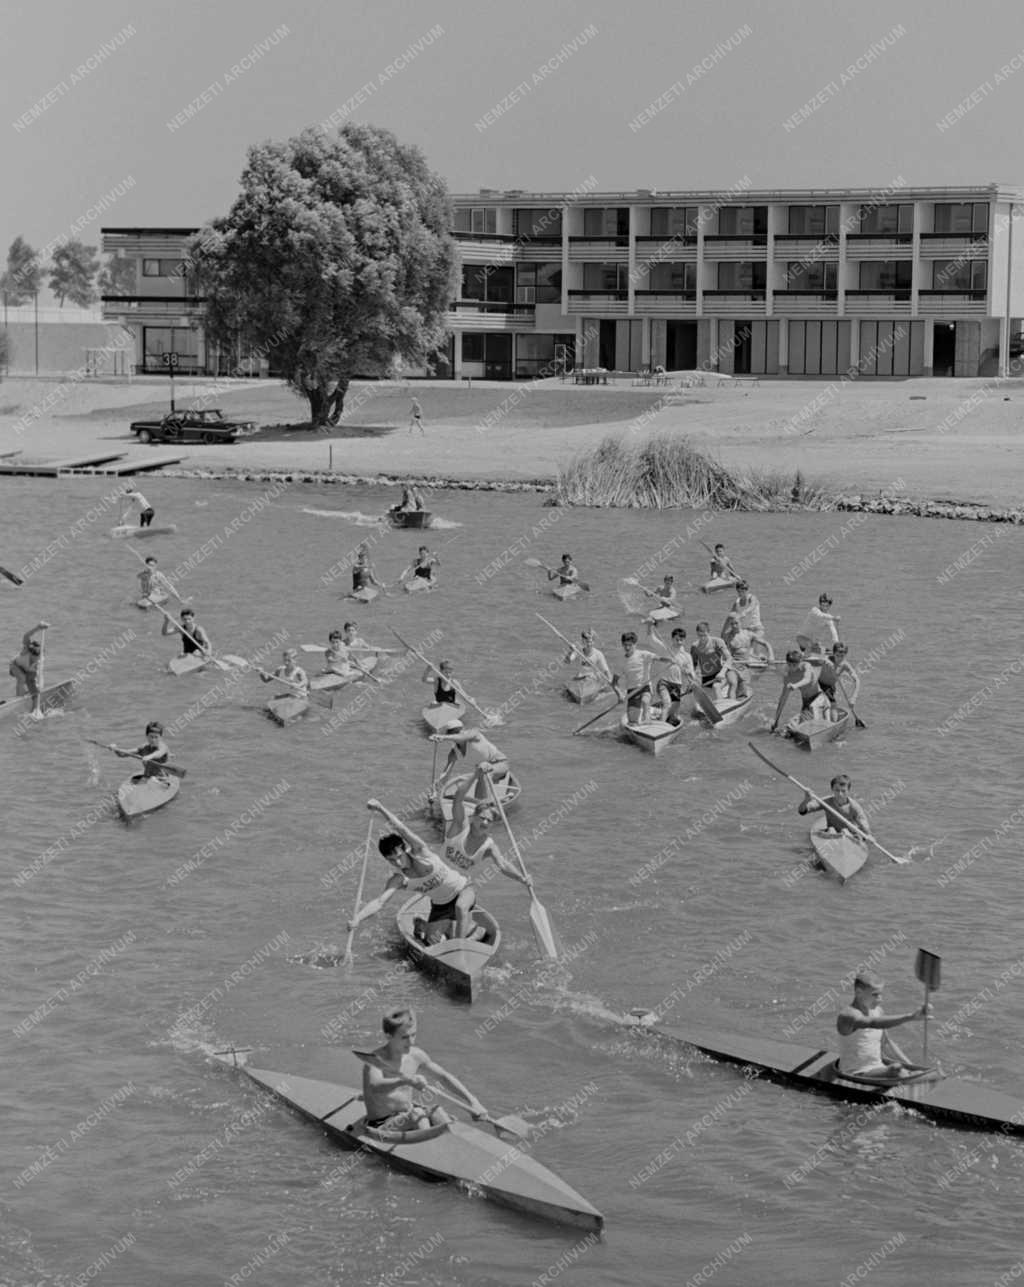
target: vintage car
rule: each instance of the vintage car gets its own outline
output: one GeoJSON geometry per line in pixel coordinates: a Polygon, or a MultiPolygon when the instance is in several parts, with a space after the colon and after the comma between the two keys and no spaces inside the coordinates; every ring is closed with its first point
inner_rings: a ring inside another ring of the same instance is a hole
{"type": "Polygon", "coordinates": [[[239,437],[256,432],[254,421],[238,422],[226,420],[219,409],[182,410],[169,413],[159,419],[132,421],[130,428],[141,442],[205,443],[210,444],[233,442],[239,437]]]}

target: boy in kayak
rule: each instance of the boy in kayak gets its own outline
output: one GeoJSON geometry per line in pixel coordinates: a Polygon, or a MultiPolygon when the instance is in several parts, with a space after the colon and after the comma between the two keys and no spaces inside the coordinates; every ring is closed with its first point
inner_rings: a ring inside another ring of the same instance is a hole
{"type": "MultiPolygon", "coordinates": [[[[448,660],[441,660],[438,665],[437,670],[428,666],[421,677],[421,682],[435,682],[433,706],[452,705],[458,704],[458,692],[453,682],[452,663],[448,660]]],[[[453,721],[449,726],[453,731],[457,731],[454,726],[457,721],[453,721]]]]}
{"type": "Polygon", "coordinates": [[[676,609],[677,592],[674,582],[674,575],[666,574],[661,585],[652,591],[648,590],[643,591],[647,596],[658,600],[658,607],[672,611],[676,609]]]}
{"type": "Polygon", "coordinates": [[[554,570],[548,570],[548,581],[558,579],[559,585],[563,587],[576,584],[579,580],[579,573],[573,561],[571,554],[564,553],[559,567],[554,570]]]}
{"type": "MultiPolygon", "coordinates": [[[[463,728],[460,721],[452,721],[443,732],[433,734],[430,740],[437,742],[451,741],[452,746],[444,769],[435,786],[439,795],[461,758],[467,761],[467,768],[487,764],[495,785],[501,784],[510,774],[510,766],[507,756],[476,727],[463,728]]],[[[478,790],[473,801],[484,799],[488,794],[482,790],[482,783],[473,778],[478,790]]]]}
{"type": "Polygon", "coordinates": [[[838,1013],[836,1024],[839,1040],[838,1072],[864,1078],[876,1078],[880,1081],[894,1081],[913,1076],[923,1071],[922,1067],[913,1065],[888,1035],[888,1030],[916,1020],[931,1017],[932,1009],[929,1003],[902,1015],[884,1016],[881,1001],[884,983],[869,970],[858,974],[854,981],[853,1002],[838,1013]]]}
{"type": "Polygon", "coordinates": [[[480,764],[474,775],[461,784],[452,801],[452,818],[446,829],[445,839],[444,862],[461,871],[470,872],[475,865],[490,857],[502,874],[532,889],[532,879],[524,876],[504,857],[490,834],[491,829],[498,816],[497,808],[486,800],[489,793],[484,781],[489,775],[489,765],[480,764]],[[466,802],[474,788],[478,789],[485,799],[467,816],[466,802]]]}
{"type": "Polygon", "coordinates": [[[355,562],[352,569],[352,595],[373,586],[385,591],[386,586],[378,580],[369,559],[369,546],[363,542],[358,548],[355,562]]]}
{"type": "Polygon", "coordinates": [[[30,695],[34,698],[39,695],[38,672],[42,657],[43,643],[35,638],[37,634],[42,635],[49,627],[49,623],[41,622],[24,634],[21,652],[10,662],[9,673],[16,681],[16,696],[30,695]]]}
{"type": "Polygon", "coordinates": [[[367,801],[368,809],[381,815],[395,831],[381,837],[378,843],[379,852],[394,870],[381,895],[365,904],[353,917],[346,928],[353,930],[364,920],[378,913],[399,889],[429,895],[430,911],[427,921],[427,928],[440,922],[453,925],[455,938],[467,938],[472,928],[472,912],[476,902],[476,891],[466,876],[450,867],[415,833],[376,799],[367,801]]]}
{"type": "Polygon", "coordinates": [[[792,649],[786,653],[786,669],[783,675],[783,685],[770,731],[776,733],[789,692],[799,692],[801,699],[800,722],[806,722],[824,717],[828,701],[822,694],[815,669],[798,649],[792,649]]]}
{"type": "Polygon", "coordinates": [[[133,781],[139,781],[152,777],[166,779],[167,775],[162,768],[169,758],[170,751],[163,737],[164,728],[160,722],[152,721],[146,727],[146,742],[132,751],[124,750],[112,743],[108,748],[120,757],[141,757],[141,771],[133,776],[133,781]]]}
{"type": "Polygon", "coordinates": [[[610,686],[612,682],[612,673],[604,654],[594,645],[595,633],[592,628],[586,628],[581,631],[582,646],[572,645],[563,656],[562,663],[567,665],[575,661],[580,661],[580,671],[572,678],[579,680],[590,678],[600,678],[610,686]]]}
{"type": "Polygon", "coordinates": [[[624,699],[626,706],[627,722],[635,724],[649,722],[652,696],[650,677],[652,664],[658,659],[658,655],[650,650],[638,648],[638,639],[635,632],[629,631],[621,635],[623,654],[622,672],[614,675],[613,686],[620,701],[624,699]],[[625,681],[625,692],[622,691],[622,681],[625,681]]]}
{"type": "Polygon", "coordinates": [[[361,663],[357,654],[372,654],[378,656],[387,650],[371,646],[356,633],[357,627],[354,622],[345,622],[342,631],[332,630],[329,635],[329,643],[324,659],[324,673],[335,673],[346,677],[358,673],[367,674],[367,668],[361,663]]]}
{"type": "Polygon", "coordinates": [[[155,603],[164,602],[168,596],[172,595],[180,600],[179,596],[167,577],[157,568],[158,561],[156,557],[150,556],[145,559],[145,567],[138,575],[141,596],[155,603]]]}
{"type": "Polygon", "coordinates": [[[190,608],[184,608],[180,614],[180,626],[165,614],[161,630],[162,635],[180,633],[182,639],[183,655],[187,656],[199,652],[211,657],[213,652],[212,643],[203,628],[196,620],[194,611],[190,608]]]}
{"type": "Polygon", "coordinates": [[[694,668],[699,675],[702,687],[713,688],[713,697],[744,698],[750,694],[744,675],[736,668],[731,652],[723,639],[710,634],[709,622],[703,621],[696,624],[697,637],[690,650],[694,668]]]}
{"type": "MultiPolygon", "coordinates": [[[[434,587],[436,583],[433,569],[441,565],[439,557],[425,546],[420,546],[415,560],[410,569],[413,579],[419,579],[426,582],[428,586],[434,587]]],[[[400,578],[404,580],[405,574],[400,578]]]]}
{"type": "Polygon", "coordinates": [[[738,580],[738,576],[725,552],[725,547],[721,544],[715,544],[713,555],[710,565],[710,574],[712,579],[727,580],[731,579],[738,580]]]}
{"type": "Polygon", "coordinates": [[[418,1102],[413,1092],[430,1090],[422,1071],[441,1082],[450,1092],[466,1102],[472,1115],[478,1118],[487,1116],[486,1109],[464,1084],[431,1059],[426,1052],[414,1044],[417,1034],[416,1018],[412,1009],[404,1007],[387,1012],[381,1021],[385,1042],[374,1051],[358,1056],[364,1060],[363,1091],[367,1127],[392,1132],[401,1132],[448,1124],[453,1120],[442,1108],[428,1106],[418,1102]]]}
{"type": "MultiPolygon", "coordinates": [[[[156,512],[139,490],[130,486],[125,489],[126,502],[130,507],[134,506],[138,508],[139,514],[139,528],[145,528],[152,524],[156,512]]],[[[128,511],[122,513],[120,520],[120,525],[125,525],[128,511]]]]}
{"type": "Polygon", "coordinates": [[[852,782],[847,774],[839,774],[831,779],[830,786],[832,794],[823,798],[821,803],[816,803],[810,793],[806,793],[804,799],[798,807],[798,813],[803,816],[822,811],[826,812],[829,832],[836,834],[847,831],[854,835],[859,832],[870,841],[874,841],[867,816],[861,805],[850,796],[852,782]]]}
{"type": "Polygon", "coordinates": [[[304,697],[308,695],[309,687],[309,679],[306,671],[298,665],[298,655],[295,649],[285,649],[282,655],[282,663],[271,673],[261,672],[261,678],[264,683],[273,682],[278,680],[285,684],[291,692],[297,696],[304,697]]]}
{"type": "Polygon", "coordinates": [[[833,643],[839,638],[836,628],[841,619],[829,611],[833,602],[831,597],[825,592],[818,597],[818,604],[809,611],[796,637],[796,642],[803,653],[819,654],[823,652],[822,640],[827,638],[833,643]]]}

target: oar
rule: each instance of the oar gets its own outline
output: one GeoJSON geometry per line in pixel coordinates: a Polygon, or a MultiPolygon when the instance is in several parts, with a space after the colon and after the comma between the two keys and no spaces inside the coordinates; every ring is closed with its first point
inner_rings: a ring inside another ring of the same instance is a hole
{"type": "Polygon", "coordinates": [[[580,646],[573,643],[548,620],[540,612],[534,614],[566,644],[570,651],[576,653],[582,663],[590,668],[593,673],[602,682],[602,688],[611,688],[610,684],[595,664],[588,659],[580,646]]]}
{"type": "Polygon", "coordinates": [[[213,655],[212,651],[208,651],[199,643],[197,639],[184,629],[162,605],[151,600],[152,604],[172,625],[182,636],[191,640],[199,651],[221,670],[230,670],[230,666],[226,661],[213,655]]]}
{"type": "MultiPolygon", "coordinates": [[[[165,574],[162,574],[163,578],[171,592],[179,602],[183,604],[191,600],[191,595],[188,600],[182,598],[165,574]]],[[[126,544],[126,548],[140,561],[144,567],[147,566],[144,556],[130,544],[126,544]]]]}
{"type": "MultiPolygon", "coordinates": [[[[749,748],[776,773],[784,777],[818,804],[824,807],[827,815],[831,811],[828,805],[795,778],[776,765],[751,742],[748,743],[749,748]]],[[[892,861],[899,864],[905,864],[911,861],[909,856],[898,856],[889,851],[877,841],[862,831],[854,824],[844,819],[844,825],[873,845],[882,853],[892,861]]]]}
{"type": "MultiPolygon", "coordinates": [[[[118,751],[123,755],[131,758],[144,759],[139,753],[124,751],[112,744],[103,743],[95,739],[85,738],[85,742],[113,751],[118,751]]],[[[162,771],[182,779],[186,776],[187,770],[178,767],[170,764],[156,766],[162,771]]]]}
{"type": "Polygon", "coordinates": [[[923,1049],[923,1062],[926,1066],[928,1062],[928,1021],[927,1010],[930,992],[939,990],[941,979],[941,960],[939,956],[923,949],[918,949],[915,962],[915,973],[918,980],[924,984],[925,992],[925,1003],[923,1049]]]}
{"type": "Polygon", "coordinates": [[[605,716],[611,713],[621,704],[623,699],[617,696],[616,702],[604,710],[599,714],[572,731],[572,735],[575,736],[580,734],[592,725],[596,723],[605,716]]]}
{"type": "MultiPolygon", "coordinates": [[[[364,857],[358,885],[353,913],[353,920],[361,908],[363,888],[368,866],[374,824],[374,820],[371,815],[368,828],[364,852],[364,857]]],[[[356,928],[349,930],[343,957],[343,963],[350,966],[354,961],[352,949],[356,928]]]]}
{"type": "MultiPolygon", "coordinates": [[[[551,574],[557,574],[557,569],[552,569],[538,559],[533,557],[529,557],[523,560],[525,565],[532,568],[539,568],[544,570],[551,574]]],[[[572,583],[577,585],[585,592],[589,592],[591,588],[590,584],[581,580],[577,580],[572,583]]]]}
{"type": "Polygon", "coordinates": [[[858,729],[866,729],[867,725],[859,716],[853,703],[847,692],[842,680],[841,676],[837,676],[837,683],[852,714],[854,715],[855,725],[858,729]]]}
{"type": "Polygon", "coordinates": [[[482,715],[486,723],[491,726],[504,723],[499,713],[485,710],[470,696],[458,681],[453,678],[443,675],[439,668],[408,642],[392,627],[392,632],[405,649],[417,657],[432,671],[456,689],[459,694],[482,715]]]}
{"type": "Polygon", "coordinates": [[[267,680],[281,683],[292,689],[299,695],[306,698],[327,709],[333,709],[333,697],[328,693],[310,689],[305,689],[299,684],[268,672],[249,660],[235,654],[224,654],[224,660],[232,666],[247,669],[252,669],[267,680]]]}
{"type": "Polygon", "coordinates": [[[45,683],[44,674],[45,636],[46,632],[44,628],[39,634],[40,647],[38,664],[35,671],[36,693],[31,716],[34,720],[43,720],[42,701],[45,683]]]}
{"type": "MultiPolygon", "coordinates": [[[[740,574],[735,568],[730,559],[726,555],[726,562],[728,566],[732,571],[733,575],[737,580],[742,579],[740,574]]],[[[718,559],[712,547],[702,540],[699,542],[713,559],[718,559]]]]}
{"type": "MultiPolygon", "coordinates": [[[[555,937],[547,911],[537,897],[531,882],[528,887],[531,899],[530,918],[535,937],[540,948],[550,959],[557,960],[559,953],[555,937]]],[[[498,810],[524,880],[530,879],[517,842],[509,824],[506,813],[492,777],[488,774],[488,782],[492,798],[498,810]]]]}
{"type": "Polygon", "coordinates": [[[25,584],[22,578],[3,567],[0,567],[0,574],[9,581],[16,586],[21,586],[25,584]]]}

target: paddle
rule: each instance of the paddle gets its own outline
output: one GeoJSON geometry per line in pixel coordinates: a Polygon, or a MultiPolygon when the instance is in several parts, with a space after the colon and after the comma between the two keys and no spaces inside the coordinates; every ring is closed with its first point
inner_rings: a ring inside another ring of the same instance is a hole
{"type": "MultiPolygon", "coordinates": [[[[537,897],[531,882],[528,886],[531,900],[530,915],[531,925],[539,947],[550,959],[557,960],[559,953],[555,937],[547,911],[537,897]]],[[[488,774],[488,783],[492,798],[502,820],[524,880],[530,880],[518,844],[509,824],[506,813],[492,777],[488,774]]]]}
{"type": "Polygon", "coordinates": [[[44,718],[42,708],[43,689],[45,685],[44,672],[45,640],[46,631],[44,627],[39,633],[40,650],[38,664],[35,671],[36,693],[31,718],[35,720],[40,720],[44,718]]]}
{"type": "MultiPolygon", "coordinates": [[[[187,599],[182,598],[165,574],[162,574],[162,579],[170,591],[179,602],[183,604],[190,601],[192,596],[187,599]]],[[[140,554],[138,550],[128,543],[126,547],[140,562],[145,567],[149,567],[146,563],[145,557],[140,554]]]]}
{"type": "Polygon", "coordinates": [[[183,628],[162,605],[151,600],[152,604],[172,625],[182,636],[191,640],[199,651],[221,670],[230,670],[230,666],[226,661],[212,655],[212,650],[203,647],[196,638],[183,628]]]}
{"type": "MultiPolygon", "coordinates": [[[[361,871],[356,896],[353,914],[353,920],[360,910],[365,878],[367,871],[374,824],[374,820],[371,815],[368,828],[361,871]]],[[[343,957],[343,964],[351,965],[354,959],[352,949],[356,928],[349,930],[343,957]]]]}
{"type": "Polygon", "coordinates": [[[23,586],[24,582],[22,578],[3,567],[0,567],[0,574],[9,581],[16,586],[23,586]]]}
{"type": "Polygon", "coordinates": [[[450,685],[471,705],[480,713],[487,725],[493,726],[505,723],[499,712],[489,712],[483,709],[454,678],[447,676],[417,649],[406,641],[392,626],[391,631],[403,646],[417,657],[432,671],[450,685]]]}
{"type": "MultiPolygon", "coordinates": [[[[777,766],[752,743],[748,742],[749,748],[769,767],[780,776],[784,777],[818,804],[824,807],[826,813],[830,812],[829,808],[822,799],[817,796],[796,779],[777,766]]],[[[844,818],[844,824],[862,838],[872,844],[889,859],[898,864],[905,864],[911,861],[909,856],[900,856],[893,854],[872,837],[863,832],[854,824],[844,818]]]]}
{"type": "Polygon", "coordinates": [[[601,672],[594,662],[589,660],[580,646],[573,643],[539,612],[535,612],[536,616],[556,634],[567,646],[571,653],[575,653],[583,664],[589,667],[594,674],[602,682],[602,688],[611,688],[611,684],[601,672]]]}
{"type": "MultiPolygon", "coordinates": [[[[358,645],[349,645],[349,651],[383,655],[399,655],[399,650],[358,645]]],[[[310,654],[325,654],[328,650],[327,645],[303,644],[299,648],[304,652],[310,654]]]]}
{"type": "Polygon", "coordinates": [[[617,696],[616,702],[596,716],[577,728],[573,730],[572,735],[575,736],[580,734],[592,725],[596,723],[605,716],[611,713],[621,704],[623,699],[617,696]]]}
{"type": "Polygon", "coordinates": [[[842,676],[837,676],[837,683],[850,710],[854,717],[855,725],[858,729],[866,729],[867,725],[859,716],[853,703],[847,692],[842,680],[842,676]]]}
{"type": "MultiPolygon", "coordinates": [[[[107,744],[91,738],[83,739],[89,743],[131,758],[143,759],[142,755],[136,752],[125,751],[113,744],[107,744]]],[[[164,764],[157,766],[161,771],[181,779],[185,778],[188,771],[170,764],[164,764]]]]}
{"type": "Polygon", "coordinates": [[[700,708],[705,717],[713,724],[720,723],[724,717],[699,682],[692,689],[692,695],[695,702],[700,708]]]}
{"type": "Polygon", "coordinates": [[[304,688],[299,684],[268,672],[252,662],[235,654],[225,654],[224,660],[233,666],[245,669],[252,669],[268,681],[273,681],[281,683],[294,690],[297,695],[307,698],[316,704],[329,709],[333,709],[333,697],[328,693],[304,688]]]}
{"type": "MultiPolygon", "coordinates": [[[[742,579],[741,574],[736,570],[728,556],[725,556],[724,561],[733,576],[738,580],[742,579]]],[[[701,539],[699,542],[712,558],[713,560],[718,561],[718,557],[715,553],[714,549],[701,539]]]]}
{"type": "Polygon", "coordinates": [[[918,980],[924,984],[925,996],[924,1033],[923,1038],[923,1062],[926,1066],[928,1062],[928,1021],[927,1010],[930,992],[939,990],[941,979],[941,958],[937,955],[923,949],[918,949],[915,962],[915,974],[918,980]]]}
{"type": "MultiPolygon", "coordinates": [[[[533,557],[527,557],[524,561],[525,565],[532,568],[539,568],[544,570],[552,576],[558,575],[558,569],[552,569],[538,559],[533,557]]],[[[581,580],[577,580],[571,583],[577,585],[585,592],[590,592],[591,587],[590,584],[581,580]]]]}

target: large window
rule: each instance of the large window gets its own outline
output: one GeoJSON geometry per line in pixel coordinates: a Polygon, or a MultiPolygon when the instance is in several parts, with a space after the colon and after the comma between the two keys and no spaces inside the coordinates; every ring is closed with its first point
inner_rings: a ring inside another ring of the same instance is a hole
{"type": "Polygon", "coordinates": [[[516,271],[516,304],[541,304],[560,303],[562,294],[562,271],[560,263],[518,264],[516,271]]]}
{"type": "Polygon", "coordinates": [[[934,231],[938,233],[983,235],[988,233],[989,209],[987,203],[936,203],[934,210],[934,231]]]}
{"type": "Polygon", "coordinates": [[[168,278],[181,276],[185,269],[185,261],[181,259],[157,259],[143,258],[143,277],[159,277],[168,278]]]}
{"type": "Polygon", "coordinates": [[[718,235],[741,236],[764,236],[767,232],[767,206],[750,207],[738,206],[726,206],[719,210],[718,221],[718,235]]]}
{"type": "Polygon", "coordinates": [[[837,264],[816,262],[812,263],[794,261],[786,264],[786,290],[823,291],[837,291],[837,264]]]}
{"type": "Polygon", "coordinates": [[[466,332],[461,335],[462,351],[461,355],[464,362],[484,362],[484,335],[480,333],[472,333],[466,332]]]}
{"type": "Polygon", "coordinates": [[[932,284],[933,289],[953,292],[982,291],[987,290],[987,262],[952,260],[934,260],[932,284]]]}
{"type": "Polygon", "coordinates": [[[689,206],[685,207],[656,207],[651,209],[651,235],[672,238],[697,237],[699,225],[699,207],[689,206]]]}
{"type": "Polygon", "coordinates": [[[186,327],[158,327],[144,326],[143,359],[146,371],[167,372],[162,360],[165,354],[175,353],[178,358],[177,367],[179,371],[194,372],[198,369],[198,332],[186,327]]]}
{"type": "Polygon", "coordinates": [[[659,263],[651,266],[649,278],[649,288],[653,291],[671,293],[692,292],[696,291],[696,264],[659,263]]]}
{"type": "Polygon", "coordinates": [[[616,208],[585,208],[583,212],[584,236],[593,238],[628,237],[629,231],[629,208],[616,208]]]}
{"type": "Polygon", "coordinates": [[[514,214],[514,230],[517,237],[526,240],[537,238],[562,238],[562,207],[553,207],[515,209],[514,214]]]}
{"type": "Polygon", "coordinates": [[[767,264],[744,261],[732,263],[719,263],[718,268],[718,289],[724,291],[734,291],[740,293],[766,290],[767,264]]]}
{"type": "Polygon", "coordinates": [[[839,205],[797,205],[788,207],[788,233],[795,235],[814,235],[818,236],[839,234],[839,205]]]}
{"type": "Polygon", "coordinates": [[[496,303],[511,303],[513,298],[513,268],[478,265],[463,265],[462,276],[461,299],[467,301],[484,301],[496,303]]]}
{"type": "Polygon", "coordinates": [[[575,341],[575,334],[537,334],[533,335],[517,335],[516,340],[516,375],[525,378],[555,375],[572,366],[575,341]]]}
{"type": "Polygon", "coordinates": [[[908,261],[865,261],[860,264],[859,286],[863,290],[910,292],[913,265],[908,261]]]}
{"type": "Polygon", "coordinates": [[[862,206],[859,213],[859,232],[864,235],[890,235],[902,233],[912,233],[913,227],[914,207],[911,203],[862,206]]]}
{"type": "Polygon", "coordinates": [[[485,234],[496,234],[496,218],[497,210],[493,207],[474,208],[466,207],[458,207],[455,212],[455,231],[467,233],[485,234]]]}
{"type": "Polygon", "coordinates": [[[609,292],[626,292],[628,288],[628,266],[611,264],[583,264],[583,287],[584,291],[609,292]]]}

